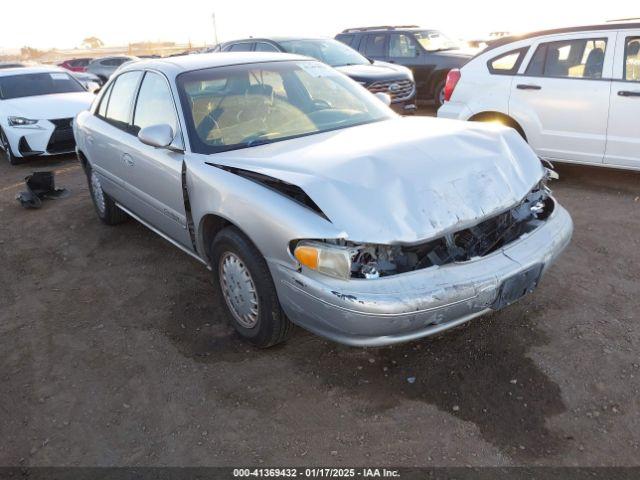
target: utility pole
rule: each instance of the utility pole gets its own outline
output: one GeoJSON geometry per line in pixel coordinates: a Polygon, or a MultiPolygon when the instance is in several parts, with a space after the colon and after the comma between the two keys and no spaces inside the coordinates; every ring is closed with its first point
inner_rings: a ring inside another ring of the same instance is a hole
{"type": "Polygon", "coordinates": [[[215,12],[212,13],[212,17],[214,32],[214,37],[215,45],[218,45],[218,37],[216,21],[216,17],[215,12]]]}

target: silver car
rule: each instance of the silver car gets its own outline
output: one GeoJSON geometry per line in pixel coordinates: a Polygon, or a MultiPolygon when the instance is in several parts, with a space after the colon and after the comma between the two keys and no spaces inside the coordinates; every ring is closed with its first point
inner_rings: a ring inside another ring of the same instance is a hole
{"type": "Polygon", "coordinates": [[[544,273],[570,241],[573,224],[567,211],[555,201],[545,183],[551,174],[514,130],[498,125],[468,123],[422,117],[400,118],[375,96],[336,70],[309,58],[277,53],[217,53],[138,62],[125,66],[106,84],[90,111],[79,114],[74,124],[78,155],[86,171],[94,206],[102,222],[112,225],[133,217],[211,269],[231,323],[242,336],[262,348],[285,340],[292,322],[327,338],[350,345],[375,346],[407,341],[433,334],[507,306],[534,289],[544,273]]]}
{"type": "Polygon", "coordinates": [[[85,71],[98,77],[102,83],[106,82],[115,71],[123,65],[129,62],[137,61],[138,57],[122,55],[117,56],[103,57],[91,61],[85,71]]]}

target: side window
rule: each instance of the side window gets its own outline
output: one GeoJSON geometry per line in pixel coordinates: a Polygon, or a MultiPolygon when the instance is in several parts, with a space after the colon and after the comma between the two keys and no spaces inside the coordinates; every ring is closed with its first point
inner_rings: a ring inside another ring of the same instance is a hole
{"type": "Polygon", "coordinates": [[[119,75],[112,87],[106,113],[106,119],[115,126],[122,129],[128,129],[130,121],[132,106],[134,100],[136,89],[140,79],[142,72],[136,71],[132,71],[119,75]]]}
{"type": "Polygon", "coordinates": [[[250,42],[244,42],[240,43],[236,43],[229,46],[224,50],[226,51],[237,52],[248,52],[252,51],[252,43],[250,42]]]}
{"type": "Polygon", "coordinates": [[[379,56],[384,56],[385,34],[371,34],[367,36],[367,37],[364,51],[365,55],[372,57],[379,56]]]}
{"type": "Polygon", "coordinates": [[[355,35],[341,34],[336,36],[336,40],[340,41],[345,44],[351,47],[353,43],[355,38],[355,35]]]}
{"type": "Polygon", "coordinates": [[[625,47],[624,79],[628,81],[633,81],[640,82],[640,37],[627,37],[625,47]]]}
{"type": "Polygon", "coordinates": [[[114,83],[110,84],[108,88],[102,95],[99,106],[97,111],[97,115],[100,117],[105,118],[106,116],[107,108],[110,96],[112,89],[113,84],[114,83]]]}
{"type": "Polygon", "coordinates": [[[391,34],[389,38],[389,56],[392,57],[409,58],[417,56],[417,48],[412,37],[405,34],[391,34]]]}
{"type": "Polygon", "coordinates": [[[277,48],[270,44],[265,42],[257,42],[255,47],[255,51],[264,52],[276,52],[280,51],[277,48]]]}
{"type": "Polygon", "coordinates": [[[538,76],[575,78],[598,79],[602,77],[607,41],[606,39],[574,39],[540,44],[537,49],[527,69],[526,74],[538,76]]]}
{"type": "Polygon", "coordinates": [[[517,72],[528,50],[528,47],[507,52],[492,59],[487,62],[490,73],[494,74],[515,75],[517,72]]]}
{"type": "Polygon", "coordinates": [[[142,82],[139,92],[134,114],[133,127],[135,133],[148,126],[159,124],[166,124],[170,125],[175,133],[177,130],[177,122],[173,98],[172,94],[165,78],[156,73],[151,72],[147,72],[142,82]]]}

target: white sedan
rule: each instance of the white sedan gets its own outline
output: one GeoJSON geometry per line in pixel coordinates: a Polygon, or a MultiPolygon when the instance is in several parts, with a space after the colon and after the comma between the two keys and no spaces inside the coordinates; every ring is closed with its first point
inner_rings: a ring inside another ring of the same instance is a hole
{"type": "Polygon", "coordinates": [[[72,127],[73,118],[80,112],[89,108],[95,96],[86,90],[80,82],[67,72],[57,67],[28,67],[26,68],[13,68],[0,70],[0,147],[9,163],[14,164],[27,157],[68,153],[74,151],[75,143],[72,127]]]}
{"type": "Polygon", "coordinates": [[[513,127],[526,139],[539,157],[548,160],[640,170],[640,29],[640,23],[627,22],[560,29],[533,33],[524,36],[501,39],[469,62],[460,70],[449,73],[446,91],[447,102],[438,111],[439,117],[478,121],[497,121],[513,127]]]}

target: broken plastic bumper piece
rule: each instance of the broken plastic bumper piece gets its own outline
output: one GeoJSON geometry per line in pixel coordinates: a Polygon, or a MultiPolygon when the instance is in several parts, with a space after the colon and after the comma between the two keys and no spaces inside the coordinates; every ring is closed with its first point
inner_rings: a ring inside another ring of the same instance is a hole
{"type": "Polygon", "coordinates": [[[484,314],[504,308],[535,289],[544,273],[570,241],[573,229],[572,220],[565,209],[558,205],[540,227],[486,256],[375,279],[346,279],[332,278],[311,270],[296,271],[277,263],[270,264],[283,310],[292,321],[311,331],[340,343],[357,346],[379,346],[405,342],[447,330],[484,314]]]}

